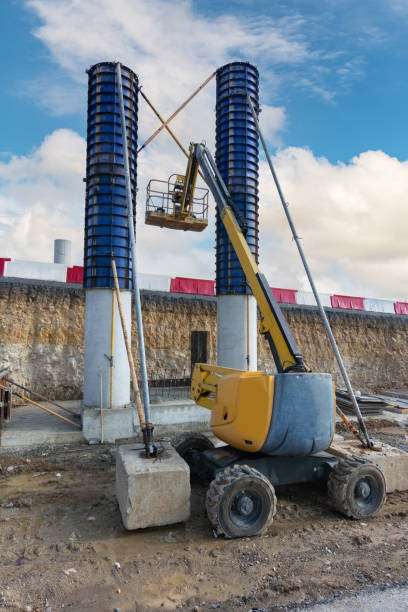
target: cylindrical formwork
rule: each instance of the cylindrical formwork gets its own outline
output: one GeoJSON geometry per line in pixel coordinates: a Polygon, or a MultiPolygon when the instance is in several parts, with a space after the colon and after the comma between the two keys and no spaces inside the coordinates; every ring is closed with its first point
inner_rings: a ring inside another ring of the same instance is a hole
{"type": "MultiPolygon", "coordinates": [[[[258,70],[248,63],[234,62],[217,70],[216,119],[216,164],[235,205],[239,210],[247,223],[246,239],[254,256],[258,261],[258,175],[259,171],[258,138],[253,119],[247,101],[247,95],[249,94],[257,111],[259,107],[258,88],[258,70]]],[[[240,264],[220,219],[217,216],[216,239],[216,273],[217,295],[250,293],[240,264]]]]}
{"type": "MultiPolygon", "coordinates": [[[[92,66],[88,71],[88,116],[86,194],[84,253],[84,286],[87,290],[86,306],[84,372],[84,407],[99,407],[102,381],[102,408],[110,407],[110,380],[112,291],[114,286],[111,263],[111,253],[114,253],[128,333],[131,333],[131,304],[132,272],[128,225],[122,132],[118,88],[116,80],[116,63],[104,62],[92,66]]],[[[134,215],[136,204],[137,115],[138,109],[138,78],[134,72],[122,64],[121,71],[127,131],[130,174],[134,215]]],[[[116,309],[114,325],[113,385],[112,408],[120,408],[130,402],[130,374],[121,324],[116,309]]]]}
{"type": "MultiPolygon", "coordinates": [[[[113,287],[113,281],[111,265],[111,251],[115,254],[120,289],[132,289],[131,260],[127,216],[126,192],[120,108],[115,72],[116,63],[98,63],[89,69],[88,99],[87,167],[84,260],[84,288],[104,287],[113,287]]],[[[134,212],[136,204],[136,183],[138,88],[138,79],[136,74],[122,64],[121,70],[127,130],[130,173],[134,212]]]]}
{"type": "MultiPolygon", "coordinates": [[[[235,62],[219,68],[217,72],[216,101],[216,163],[231,196],[233,202],[247,223],[246,239],[252,252],[258,262],[258,180],[259,168],[258,137],[247,99],[249,94],[256,110],[259,110],[259,77],[257,68],[246,62],[235,62]]],[[[218,299],[218,363],[225,366],[246,369],[248,349],[250,354],[250,369],[257,369],[257,353],[256,349],[257,327],[257,313],[255,305],[249,307],[249,331],[250,337],[248,348],[247,306],[246,299],[238,299],[251,293],[241,266],[221,221],[217,214],[216,233],[216,288],[218,299]],[[233,334],[235,350],[231,349],[231,342],[224,329],[234,330],[233,334]],[[237,296],[236,300],[219,299],[222,296],[237,296]]],[[[256,304],[252,297],[249,304],[256,304]]]]}
{"type": "MultiPolygon", "coordinates": [[[[102,399],[102,409],[110,408],[110,369],[112,306],[112,289],[97,289],[86,292],[85,337],[84,372],[84,387],[83,406],[88,407],[99,407],[102,399]]],[[[112,388],[112,408],[121,408],[130,403],[130,378],[128,361],[118,308],[115,303],[114,318],[114,353],[113,358],[114,372],[112,388]]],[[[131,291],[120,291],[127,329],[129,335],[131,328],[131,291]]]]}
{"type": "Polygon", "coordinates": [[[71,264],[71,240],[57,239],[54,242],[54,263],[63,264],[70,266],[71,264]]]}

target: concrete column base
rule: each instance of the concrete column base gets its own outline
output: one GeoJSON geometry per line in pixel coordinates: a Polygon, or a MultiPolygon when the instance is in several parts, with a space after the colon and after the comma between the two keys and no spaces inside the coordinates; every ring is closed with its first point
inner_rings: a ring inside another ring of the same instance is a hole
{"type": "Polygon", "coordinates": [[[331,453],[338,456],[351,457],[356,456],[367,461],[370,461],[377,465],[383,472],[386,482],[386,489],[387,493],[395,491],[404,491],[408,490],[408,453],[384,443],[374,442],[378,450],[363,448],[360,442],[356,440],[346,440],[342,441],[337,441],[327,450],[331,453]]]}
{"type": "MultiPolygon", "coordinates": [[[[122,408],[130,403],[130,372],[119,312],[116,302],[114,300],[114,310],[113,333],[114,340],[113,353],[113,377],[111,389],[111,369],[110,365],[112,318],[112,289],[86,289],[85,329],[84,368],[84,384],[83,405],[91,407],[100,406],[101,401],[104,408],[111,408],[111,391],[112,389],[112,408],[122,408]]],[[[121,290],[121,299],[129,340],[131,335],[131,303],[132,295],[129,290],[121,290]]]]}
{"type": "Polygon", "coordinates": [[[217,299],[217,364],[221,366],[244,370],[257,371],[257,339],[258,335],[257,316],[257,305],[254,297],[245,295],[219,295],[217,299]]]}
{"type": "Polygon", "coordinates": [[[164,443],[159,460],[146,458],[144,454],[144,448],[142,444],[128,444],[119,447],[116,460],[116,492],[123,523],[126,529],[131,530],[155,526],[168,525],[188,520],[190,515],[190,471],[187,464],[169,443],[164,443]]]}
{"type": "Polygon", "coordinates": [[[94,408],[82,405],[82,424],[83,436],[87,441],[104,442],[109,442],[113,443],[118,439],[129,438],[135,436],[135,424],[138,417],[136,408],[132,406],[118,409],[105,409],[101,411],[99,408],[94,408]]]}

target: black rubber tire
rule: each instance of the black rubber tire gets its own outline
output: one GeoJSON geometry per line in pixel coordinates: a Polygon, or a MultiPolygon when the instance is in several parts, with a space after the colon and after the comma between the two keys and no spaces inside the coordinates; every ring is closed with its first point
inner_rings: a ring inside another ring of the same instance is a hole
{"type": "Polygon", "coordinates": [[[221,471],[210,484],[206,497],[206,509],[209,520],[217,535],[223,535],[227,538],[247,537],[260,535],[266,531],[272,523],[276,510],[276,497],[274,489],[269,480],[257,470],[246,465],[234,465],[221,471]],[[252,509],[247,515],[243,515],[239,509],[239,504],[245,504],[249,498],[252,509]]]}
{"type": "Polygon", "coordinates": [[[336,509],[345,516],[357,520],[372,518],[380,512],[386,500],[386,482],[382,471],[374,464],[355,457],[348,459],[341,459],[331,472],[328,479],[328,491],[329,497],[336,509]]]}
{"type": "Polygon", "coordinates": [[[209,438],[202,434],[194,432],[185,432],[180,434],[171,440],[171,444],[182,458],[186,461],[190,468],[191,475],[197,475],[194,464],[190,455],[191,451],[202,451],[214,448],[214,445],[209,438]]]}

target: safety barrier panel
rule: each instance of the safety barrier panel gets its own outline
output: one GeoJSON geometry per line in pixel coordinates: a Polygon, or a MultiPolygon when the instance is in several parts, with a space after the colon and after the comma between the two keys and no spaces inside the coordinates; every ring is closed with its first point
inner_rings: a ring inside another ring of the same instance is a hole
{"type": "Polygon", "coordinates": [[[84,268],[81,266],[72,266],[74,267],[69,267],[67,270],[66,282],[69,283],[83,284],[83,274],[84,268]]]}
{"type": "MultiPolygon", "coordinates": [[[[296,294],[296,303],[300,305],[305,305],[316,306],[317,304],[313,292],[299,290],[296,294]]],[[[319,293],[319,298],[321,303],[324,308],[332,308],[331,301],[331,295],[327,293],[319,293]]]]}
{"type": "Polygon", "coordinates": [[[364,298],[365,310],[367,311],[376,312],[389,313],[394,314],[395,312],[394,306],[394,302],[390,300],[369,298],[364,298]]]}
{"type": "Polygon", "coordinates": [[[360,310],[365,311],[364,298],[351,296],[344,296],[335,294],[331,296],[331,304],[333,308],[347,309],[352,310],[360,310]]]}
{"type": "Polygon", "coordinates": [[[58,264],[26,261],[22,260],[9,260],[5,263],[4,272],[4,276],[27,279],[47,280],[49,281],[66,282],[67,270],[67,266],[63,264],[58,264]]]}
{"type": "MultiPolygon", "coordinates": [[[[63,264],[58,264],[26,261],[0,257],[0,277],[12,277],[79,284],[83,285],[83,266],[75,266],[69,267],[63,264]]],[[[139,288],[146,290],[209,296],[215,296],[215,281],[211,280],[179,277],[173,277],[162,275],[138,273],[139,288]]],[[[336,294],[319,293],[320,301],[325,308],[332,308],[403,315],[408,315],[408,302],[340,295],[336,294]]],[[[317,306],[313,293],[308,291],[271,287],[277,302],[284,303],[317,306]]]]}
{"type": "Polygon", "coordinates": [[[404,315],[408,315],[408,303],[406,302],[394,302],[394,309],[396,314],[404,315]]]}
{"type": "Polygon", "coordinates": [[[0,258],[0,277],[5,275],[5,268],[6,262],[12,261],[9,259],[11,258],[0,258]]]}
{"type": "Polygon", "coordinates": [[[297,304],[296,297],[297,290],[286,289],[280,288],[270,287],[273,293],[277,302],[284,303],[297,304]]]}
{"type": "Polygon", "coordinates": [[[207,295],[211,296],[215,295],[215,281],[209,280],[196,279],[188,278],[176,277],[171,279],[170,292],[177,293],[181,293],[201,295],[207,295]]]}
{"type": "Polygon", "coordinates": [[[138,273],[138,283],[139,289],[142,289],[154,291],[159,291],[170,292],[171,278],[170,276],[152,274],[138,273]]]}

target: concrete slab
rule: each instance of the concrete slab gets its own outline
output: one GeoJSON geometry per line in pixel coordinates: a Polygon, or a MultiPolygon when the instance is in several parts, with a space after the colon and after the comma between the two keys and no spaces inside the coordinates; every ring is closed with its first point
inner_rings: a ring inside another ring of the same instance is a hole
{"type": "Polygon", "coordinates": [[[395,491],[403,491],[408,490],[408,453],[387,444],[376,442],[376,446],[379,450],[364,449],[358,440],[344,440],[342,441],[337,441],[330,447],[329,452],[336,455],[347,457],[353,455],[374,463],[383,471],[386,481],[387,493],[395,491]]]}
{"type": "Polygon", "coordinates": [[[116,493],[125,529],[132,530],[155,526],[168,525],[188,520],[190,513],[190,474],[188,465],[177,453],[169,443],[164,443],[161,456],[156,459],[149,459],[144,456],[144,448],[142,444],[128,444],[119,447],[116,460],[116,493]]]}
{"type": "MultiPolygon", "coordinates": [[[[154,431],[156,436],[167,435],[176,435],[184,431],[198,431],[203,432],[209,429],[209,424],[211,415],[210,411],[200,406],[196,405],[194,401],[185,399],[178,400],[168,400],[158,403],[151,403],[150,407],[152,423],[154,424],[154,431]]],[[[136,419],[135,426],[136,431],[140,433],[139,423],[136,419]]]]}
{"type": "MultiPolygon", "coordinates": [[[[12,413],[10,421],[5,423],[0,438],[0,448],[4,449],[39,446],[45,444],[62,444],[81,441],[83,440],[82,431],[70,424],[65,422],[33,405],[22,405],[13,407],[12,413]]],[[[71,420],[80,424],[80,420],[46,402],[42,402],[44,406],[71,420]]],[[[71,400],[69,401],[61,401],[60,404],[76,412],[79,417],[80,411],[80,401],[71,400]]]]}
{"type": "Polygon", "coordinates": [[[94,408],[82,406],[82,422],[83,436],[87,441],[104,442],[109,442],[114,443],[117,439],[130,438],[135,435],[135,419],[138,419],[136,410],[132,405],[125,408],[102,409],[102,411],[98,408],[94,408]]]}

